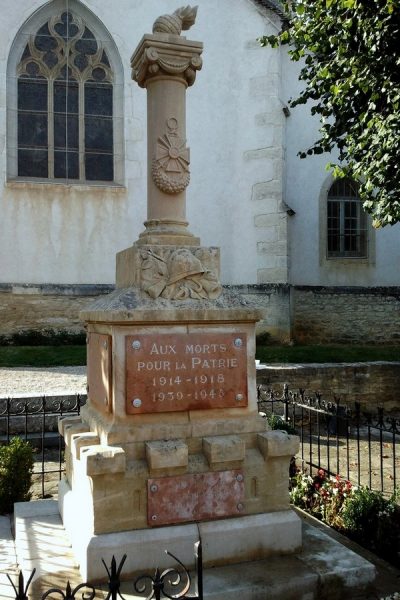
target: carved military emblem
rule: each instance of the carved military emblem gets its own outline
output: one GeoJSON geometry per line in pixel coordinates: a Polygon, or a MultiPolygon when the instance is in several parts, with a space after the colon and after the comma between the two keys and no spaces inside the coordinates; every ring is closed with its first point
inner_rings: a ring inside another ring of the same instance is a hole
{"type": "Polygon", "coordinates": [[[156,155],[152,164],[152,174],[154,182],[161,191],[170,194],[176,194],[185,190],[189,183],[190,179],[189,165],[190,163],[190,152],[186,145],[186,140],[178,136],[178,120],[173,117],[168,119],[166,124],[167,132],[157,140],[156,155]]]}

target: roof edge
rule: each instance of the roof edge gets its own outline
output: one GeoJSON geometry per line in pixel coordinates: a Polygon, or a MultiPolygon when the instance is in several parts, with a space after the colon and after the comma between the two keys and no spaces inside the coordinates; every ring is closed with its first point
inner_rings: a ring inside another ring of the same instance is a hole
{"type": "Polygon", "coordinates": [[[289,16],[284,12],[283,8],[282,3],[277,0],[252,0],[253,3],[262,8],[271,10],[275,13],[280,17],[282,21],[287,21],[289,16]]]}

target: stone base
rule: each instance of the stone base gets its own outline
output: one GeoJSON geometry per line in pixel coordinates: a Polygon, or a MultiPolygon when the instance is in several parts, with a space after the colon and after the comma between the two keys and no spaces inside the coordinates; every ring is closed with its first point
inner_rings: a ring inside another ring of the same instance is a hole
{"type": "MultiPolygon", "coordinates": [[[[303,549],[295,554],[271,557],[264,560],[207,569],[203,572],[204,598],[211,600],[259,600],[267,598],[271,600],[339,600],[343,598],[362,599],[378,597],[372,586],[375,578],[375,566],[354,552],[311,525],[303,523],[303,549]]],[[[67,542],[68,537],[63,527],[56,502],[51,500],[15,504],[15,527],[17,558],[20,567],[28,578],[33,567],[37,569],[31,591],[33,597],[39,597],[51,587],[60,587],[65,590],[68,579],[73,587],[82,582],[82,575],[78,570],[76,561],[67,542]]],[[[176,538],[174,547],[167,534],[172,528],[162,528],[166,535],[153,543],[152,553],[161,559],[165,549],[172,551],[186,566],[193,555],[193,546],[189,547],[189,538],[181,544],[176,538]]],[[[142,547],[136,557],[130,556],[130,550],[122,545],[113,548],[118,562],[126,551],[128,558],[122,572],[123,579],[129,578],[126,566],[130,559],[135,562],[134,571],[138,567],[142,552],[142,547]]],[[[133,592],[132,578],[121,585],[120,590],[126,600],[138,600],[143,597],[133,592]]],[[[99,547],[93,559],[100,562],[103,556],[109,567],[108,554],[99,547]]],[[[107,590],[104,584],[97,584],[95,588],[107,596],[107,590]]],[[[105,573],[104,566],[99,564],[98,569],[102,580],[105,573]]],[[[276,523],[278,530],[274,532],[274,537],[280,538],[281,526],[276,523]]],[[[203,541],[204,546],[209,545],[205,534],[203,541]]],[[[75,519],[79,519],[79,513],[75,513],[75,519]]],[[[214,539],[220,533],[213,532],[214,539]]]]}
{"type": "Polygon", "coordinates": [[[293,553],[301,548],[301,520],[291,509],[282,511],[212,521],[119,532],[93,535],[87,532],[86,518],[77,505],[76,499],[67,482],[62,480],[59,487],[59,507],[63,522],[70,538],[74,554],[79,564],[83,580],[99,580],[103,575],[102,557],[108,565],[114,554],[126,553],[128,557],[123,570],[128,575],[138,571],[172,567],[174,560],[163,552],[167,548],[173,555],[185,557],[185,566],[193,567],[193,547],[195,542],[201,539],[203,547],[203,563],[205,567],[262,559],[272,555],[293,553]]]}

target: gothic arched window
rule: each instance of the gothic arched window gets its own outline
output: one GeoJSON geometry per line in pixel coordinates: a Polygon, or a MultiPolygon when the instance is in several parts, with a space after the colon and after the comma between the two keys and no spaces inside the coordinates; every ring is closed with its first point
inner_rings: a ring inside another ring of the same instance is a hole
{"type": "MultiPolygon", "coordinates": [[[[9,174],[15,178],[79,182],[111,182],[117,180],[116,169],[115,94],[115,76],[109,53],[110,41],[99,37],[76,10],[67,9],[54,11],[25,37],[18,59],[14,58],[16,85],[14,89],[16,104],[16,118],[13,126],[15,150],[9,174]]],[[[53,3],[62,8],[63,2],[53,3]]]]}

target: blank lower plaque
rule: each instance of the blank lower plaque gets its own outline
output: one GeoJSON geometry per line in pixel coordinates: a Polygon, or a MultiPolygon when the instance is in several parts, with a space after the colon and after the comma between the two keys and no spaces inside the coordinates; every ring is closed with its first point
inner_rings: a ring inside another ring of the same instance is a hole
{"type": "Polygon", "coordinates": [[[248,403],[247,380],[247,338],[245,333],[199,333],[175,334],[144,334],[126,337],[126,413],[134,414],[217,408],[246,407],[248,403]]]}
{"type": "Polygon", "coordinates": [[[148,525],[152,527],[188,522],[237,516],[244,513],[244,477],[241,470],[231,470],[218,472],[193,474],[171,477],[148,479],[148,525]]]}

